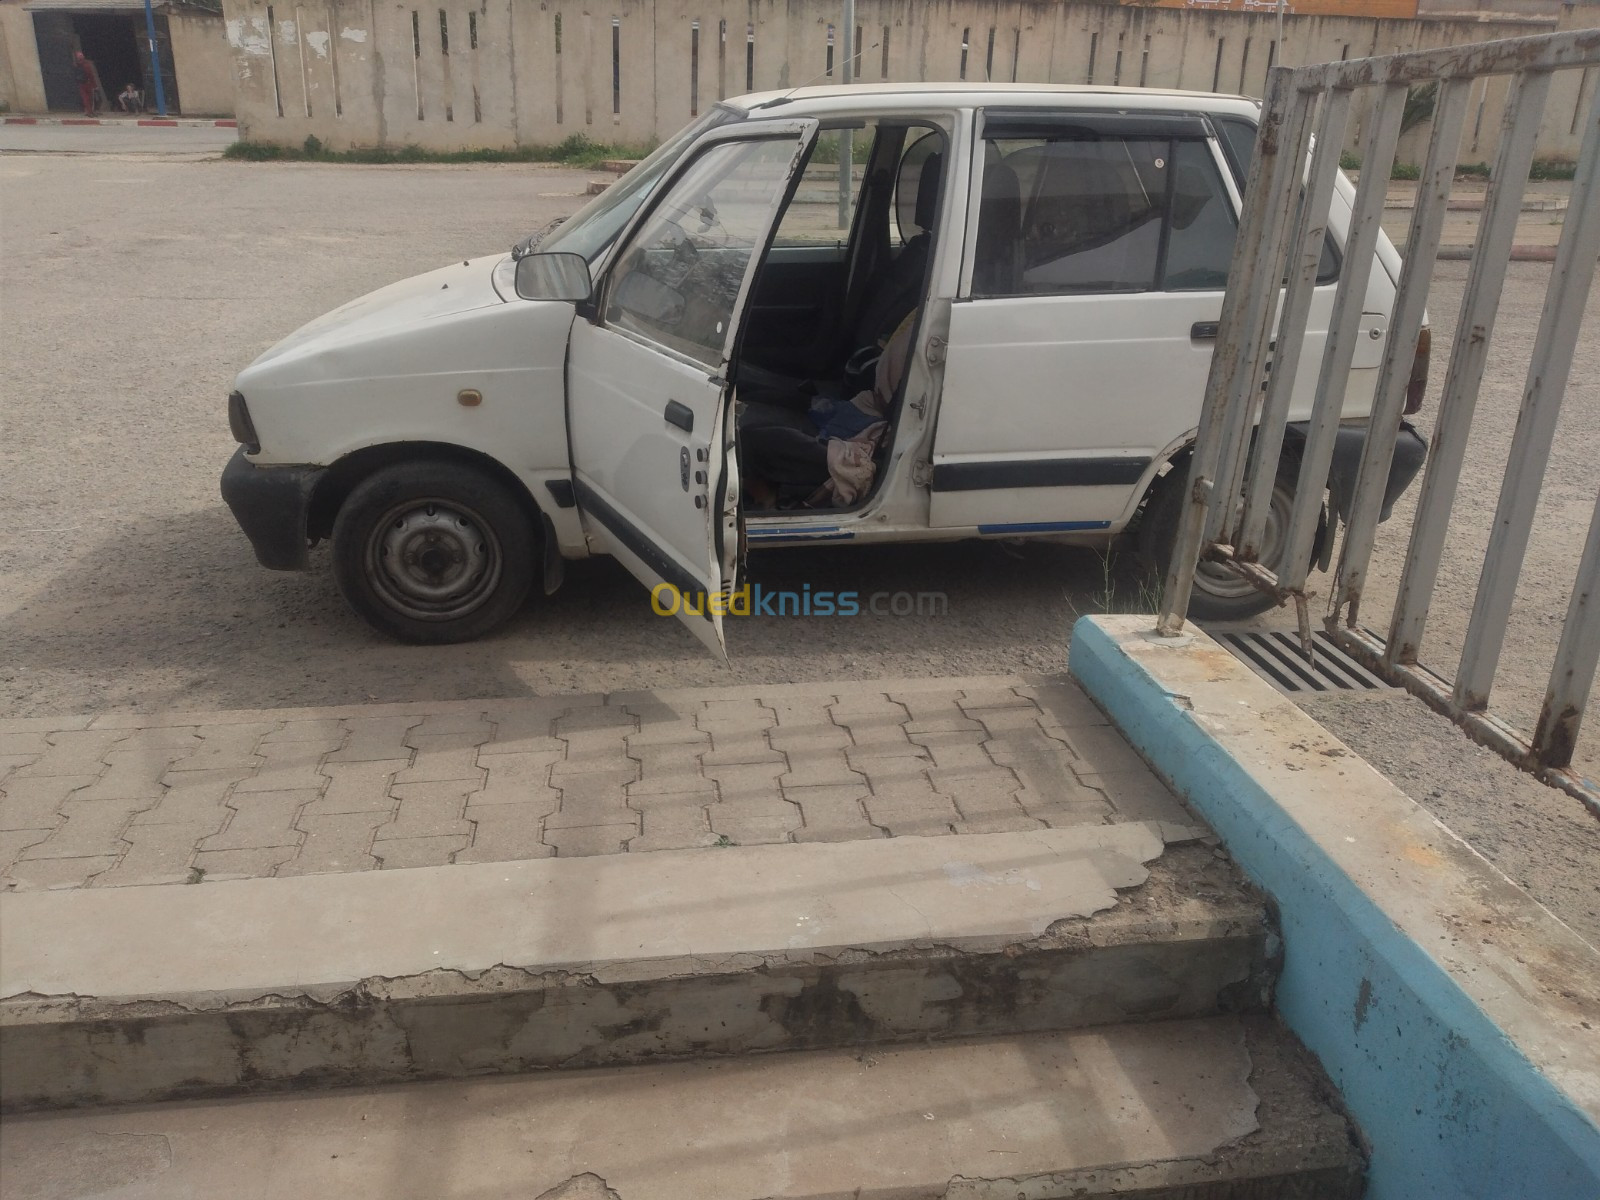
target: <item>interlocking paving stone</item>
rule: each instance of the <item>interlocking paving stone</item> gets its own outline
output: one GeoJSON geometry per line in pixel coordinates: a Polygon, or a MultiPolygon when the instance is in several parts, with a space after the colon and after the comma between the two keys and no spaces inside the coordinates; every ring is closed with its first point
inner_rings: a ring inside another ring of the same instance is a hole
{"type": "Polygon", "coordinates": [[[468,805],[464,811],[465,817],[474,827],[470,846],[458,852],[453,861],[457,863],[474,863],[517,860],[547,857],[555,853],[553,848],[542,841],[542,815],[533,805],[513,804],[468,805]]]}
{"type": "Polygon", "coordinates": [[[355,813],[314,816],[302,813],[297,826],[307,835],[299,854],[279,867],[277,874],[281,876],[366,870],[376,867],[376,860],[370,852],[376,830],[389,821],[388,813],[355,813]]]}
{"type": "Polygon", "coordinates": [[[0,830],[0,877],[4,876],[10,867],[24,851],[49,837],[53,830],[49,828],[42,829],[0,830]]]}
{"type": "Polygon", "coordinates": [[[884,831],[868,820],[863,801],[870,796],[870,790],[863,786],[821,786],[784,788],[785,798],[801,807],[804,826],[793,834],[796,841],[841,841],[885,836],[884,831]]]}
{"type": "Polygon", "coordinates": [[[217,828],[230,814],[225,802],[234,785],[247,776],[249,772],[236,769],[179,772],[170,770],[162,779],[166,790],[157,802],[134,817],[134,824],[189,825],[215,821],[217,828]]]}
{"type": "Polygon", "coordinates": [[[191,873],[199,871],[202,881],[223,881],[233,879],[259,878],[273,875],[281,866],[298,855],[298,847],[279,846],[233,850],[197,851],[191,861],[191,873]]]}
{"type": "Polygon", "coordinates": [[[311,718],[309,719],[285,721],[275,731],[262,738],[263,743],[306,741],[329,741],[342,742],[346,733],[343,722],[336,718],[311,718]]]}
{"type": "Polygon", "coordinates": [[[92,785],[77,794],[76,799],[93,801],[114,800],[159,799],[166,792],[162,780],[177,753],[154,748],[124,750],[119,747],[105,754],[106,769],[92,785]]]}
{"type": "Polygon", "coordinates": [[[470,843],[472,827],[462,814],[472,789],[462,781],[435,781],[410,784],[396,783],[392,790],[399,803],[394,819],[376,830],[373,853],[382,856],[375,843],[391,840],[405,840],[465,836],[470,843]]]}
{"type": "Polygon", "coordinates": [[[74,797],[64,802],[60,810],[66,821],[52,833],[51,837],[23,852],[22,861],[50,858],[118,857],[127,846],[120,835],[129,827],[135,814],[154,804],[154,799],[84,801],[74,797]]]}
{"type": "Polygon", "coordinates": [[[90,775],[98,778],[107,768],[103,756],[130,734],[130,730],[95,731],[79,730],[65,730],[46,734],[49,748],[33,762],[15,772],[14,777],[31,778],[90,775]]]}
{"type": "Polygon", "coordinates": [[[95,876],[114,867],[117,861],[116,855],[78,858],[19,859],[5,874],[5,885],[18,889],[38,888],[47,889],[84,887],[95,876]]]}
{"type": "Polygon", "coordinates": [[[320,773],[319,767],[327,755],[338,750],[340,741],[331,738],[260,744],[258,751],[263,761],[254,774],[235,785],[235,791],[281,791],[320,790],[326,786],[326,777],[320,773]]]}
{"type": "Polygon", "coordinates": [[[190,865],[195,852],[194,841],[204,833],[192,830],[187,837],[177,841],[171,835],[171,826],[131,826],[123,836],[129,847],[114,867],[96,876],[91,883],[94,887],[155,885],[188,882],[191,876],[190,865]]]}
{"type": "Polygon", "coordinates": [[[295,826],[295,820],[304,808],[319,796],[316,790],[257,792],[242,792],[236,790],[227,803],[233,814],[222,831],[206,837],[199,847],[204,850],[233,850],[300,845],[305,836],[295,826]]]}
{"type": "Polygon", "coordinates": [[[624,852],[629,841],[639,835],[639,826],[636,822],[626,823],[547,829],[544,836],[545,842],[554,848],[559,857],[573,857],[624,852]]]}
{"type": "Polygon", "coordinates": [[[636,814],[629,808],[626,789],[633,778],[633,772],[614,771],[563,776],[556,782],[561,792],[561,802],[557,812],[547,817],[545,823],[547,829],[602,825],[636,822],[636,814]]]}
{"type": "Polygon", "coordinates": [[[200,744],[186,755],[172,762],[172,770],[179,771],[238,770],[252,772],[262,761],[255,753],[257,745],[278,727],[278,722],[248,722],[237,724],[223,724],[200,727],[200,744]]]}
{"type": "Polygon", "coordinates": [[[25,756],[30,758],[42,755],[48,751],[49,747],[45,729],[31,732],[8,734],[0,734],[0,758],[25,756]]]}
{"type": "Polygon", "coordinates": [[[408,765],[414,752],[406,742],[406,736],[413,727],[421,723],[422,717],[418,715],[358,718],[345,718],[342,723],[346,731],[346,739],[341,748],[328,755],[324,761],[331,763],[349,763],[367,761],[386,761],[401,760],[408,765]]]}
{"type": "Polygon", "coordinates": [[[470,844],[470,834],[418,837],[375,841],[373,851],[382,869],[394,869],[448,865],[454,860],[454,856],[470,844]]]}
{"type": "Polygon", "coordinates": [[[791,834],[804,825],[800,807],[779,797],[775,799],[744,798],[720,801],[706,811],[714,833],[741,845],[787,841],[791,834]]]}
{"type": "Polygon", "coordinates": [[[983,833],[1122,820],[1195,821],[1074,683],[1066,679],[997,677],[789,685],[299,709],[0,721],[0,759],[0,853],[17,857],[0,886],[56,887],[306,874],[744,843],[983,833]]]}
{"type": "Polygon", "coordinates": [[[395,784],[423,783],[445,781],[466,781],[481,785],[485,770],[478,764],[478,749],[480,744],[475,733],[458,732],[424,736],[414,729],[407,737],[408,743],[416,752],[412,765],[396,774],[395,784]]]}
{"type": "Polygon", "coordinates": [[[716,844],[719,835],[711,831],[706,808],[691,806],[661,806],[644,813],[642,819],[642,833],[629,841],[628,852],[646,852],[656,850],[683,849],[716,844]]]}
{"type": "Polygon", "coordinates": [[[4,787],[7,781],[12,775],[35,762],[41,756],[33,754],[27,755],[0,755],[0,790],[4,787]]]}
{"type": "Polygon", "coordinates": [[[38,778],[17,778],[8,780],[0,794],[0,830],[53,829],[61,818],[61,806],[75,791],[93,784],[95,777],[91,775],[77,776],[53,776],[38,778]]]}
{"type": "Polygon", "coordinates": [[[550,769],[560,758],[559,752],[525,751],[480,760],[487,770],[487,783],[469,798],[469,804],[485,806],[511,804],[530,806],[537,817],[558,811],[561,791],[550,784],[550,769]]]}
{"type": "Polygon", "coordinates": [[[306,814],[319,816],[342,813],[391,812],[398,802],[390,793],[395,776],[407,766],[408,760],[402,759],[325,762],[320,769],[328,782],[321,796],[307,805],[306,814]]]}
{"type": "Polygon", "coordinates": [[[706,780],[701,768],[699,744],[694,743],[670,743],[672,744],[630,746],[629,755],[640,763],[640,777],[628,785],[628,796],[676,792],[691,792],[700,790],[706,780]]]}

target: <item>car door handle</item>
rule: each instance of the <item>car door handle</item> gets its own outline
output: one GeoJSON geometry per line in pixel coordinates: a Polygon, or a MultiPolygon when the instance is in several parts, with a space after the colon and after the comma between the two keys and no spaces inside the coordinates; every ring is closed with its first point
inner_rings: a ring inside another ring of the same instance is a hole
{"type": "Polygon", "coordinates": [[[692,432],[694,424],[694,414],[692,409],[678,401],[668,400],[664,412],[665,421],[678,427],[686,432],[692,432]]]}
{"type": "Polygon", "coordinates": [[[1191,340],[1216,340],[1219,330],[1219,322],[1196,322],[1191,327],[1190,334],[1191,340]]]}

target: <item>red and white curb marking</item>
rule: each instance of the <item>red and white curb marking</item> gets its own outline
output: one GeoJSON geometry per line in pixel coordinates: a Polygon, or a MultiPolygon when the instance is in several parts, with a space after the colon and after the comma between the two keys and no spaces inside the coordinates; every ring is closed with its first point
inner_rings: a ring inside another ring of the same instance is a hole
{"type": "Polygon", "coordinates": [[[103,120],[99,118],[65,118],[22,116],[6,116],[2,122],[7,125],[119,126],[136,125],[140,127],[204,127],[237,128],[237,119],[192,120],[164,119],[157,118],[141,119],[132,122],[118,119],[103,120]]]}

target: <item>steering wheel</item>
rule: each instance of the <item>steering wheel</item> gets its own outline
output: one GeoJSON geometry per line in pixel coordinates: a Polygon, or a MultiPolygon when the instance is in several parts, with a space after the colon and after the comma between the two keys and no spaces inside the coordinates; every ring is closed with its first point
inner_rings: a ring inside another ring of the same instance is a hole
{"type": "Polygon", "coordinates": [[[882,348],[876,345],[869,345],[859,349],[848,358],[843,369],[846,378],[850,380],[862,379],[870,383],[870,377],[883,353],[882,348]]]}

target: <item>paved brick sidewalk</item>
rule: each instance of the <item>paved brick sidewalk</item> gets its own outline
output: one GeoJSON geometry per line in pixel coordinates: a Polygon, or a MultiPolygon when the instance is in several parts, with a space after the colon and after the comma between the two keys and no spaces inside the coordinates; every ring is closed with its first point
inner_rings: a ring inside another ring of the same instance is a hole
{"type": "Polygon", "coordinates": [[[1076,685],[1066,678],[995,678],[706,689],[329,708],[0,720],[0,889],[98,887],[353,871],[734,844],[989,832],[1123,820],[1193,821],[1076,685]]]}

